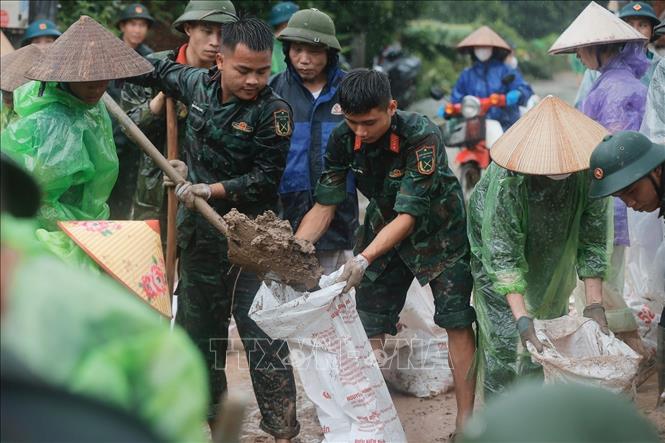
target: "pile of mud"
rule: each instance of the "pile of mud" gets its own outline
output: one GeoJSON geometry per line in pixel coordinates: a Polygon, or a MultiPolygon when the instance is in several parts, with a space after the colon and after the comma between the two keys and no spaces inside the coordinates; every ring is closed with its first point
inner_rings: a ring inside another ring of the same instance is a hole
{"type": "Polygon", "coordinates": [[[314,288],[318,283],[322,270],[316,257],[314,245],[310,242],[295,238],[289,222],[278,218],[272,211],[267,211],[253,220],[233,208],[223,217],[228,227],[229,261],[249,271],[257,273],[261,278],[274,279],[294,287],[314,288]]]}

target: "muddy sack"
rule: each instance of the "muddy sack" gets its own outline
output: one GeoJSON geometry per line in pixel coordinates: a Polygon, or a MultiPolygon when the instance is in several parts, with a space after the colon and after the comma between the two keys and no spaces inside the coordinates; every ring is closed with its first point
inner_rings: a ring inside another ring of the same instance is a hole
{"type": "Polygon", "coordinates": [[[533,361],[542,365],[544,370],[545,383],[577,382],[602,387],[614,392],[621,392],[633,395],[635,391],[635,383],[641,357],[627,345],[612,335],[604,335],[595,321],[587,318],[566,315],[552,320],[533,320],[538,337],[544,345],[543,353],[539,354],[530,342],[528,346],[533,361]]]}
{"type": "Polygon", "coordinates": [[[343,268],[328,276],[322,276],[318,284],[322,289],[312,292],[299,292],[288,286],[273,282],[263,283],[256,295],[249,315],[271,338],[285,340],[289,345],[291,363],[298,373],[308,397],[316,405],[317,413],[324,435],[324,442],[405,442],[406,438],[395,408],[360,320],[352,294],[342,294],[345,283],[333,283],[343,268]]]}

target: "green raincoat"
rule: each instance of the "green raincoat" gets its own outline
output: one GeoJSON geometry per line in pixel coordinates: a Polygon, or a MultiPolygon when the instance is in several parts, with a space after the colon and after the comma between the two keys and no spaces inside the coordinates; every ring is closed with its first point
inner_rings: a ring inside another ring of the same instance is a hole
{"type": "Polygon", "coordinates": [[[2,99],[2,92],[0,92],[0,133],[12,122],[17,119],[17,115],[12,106],[8,106],[2,99]]]}
{"type": "Polygon", "coordinates": [[[95,220],[108,219],[109,209],[106,202],[115,183],[118,172],[118,161],[109,116],[103,104],[87,105],[55,83],[47,83],[43,95],[39,97],[40,82],[32,81],[14,90],[14,109],[20,118],[3,130],[1,137],[1,149],[35,177],[42,190],[42,205],[37,216],[39,227],[36,234],[52,252],[69,262],[95,267],[82,250],[57,228],[57,221],[76,220],[95,220]]]}
{"type": "Polygon", "coordinates": [[[34,237],[35,224],[33,220],[23,221],[2,215],[2,245],[21,251],[22,257],[11,281],[3,312],[1,341],[2,351],[13,355],[29,372],[45,381],[75,393],[95,398],[126,411],[141,420],[165,441],[182,442],[208,441],[203,434],[207,405],[207,378],[201,355],[179,326],[171,333],[168,321],[106,276],[98,276],[65,264],[48,254],[34,237]]]}
{"type": "Polygon", "coordinates": [[[506,299],[506,294],[517,293],[524,295],[528,312],[533,318],[548,319],[559,317],[568,313],[568,300],[576,284],[575,266],[580,279],[604,277],[608,264],[608,199],[590,200],[588,196],[589,178],[587,171],[575,173],[563,180],[556,181],[543,176],[532,176],[515,173],[492,164],[475,189],[469,204],[468,231],[472,254],[471,265],[474,281],[474,305],[477,312],[479,331],[478,365],[486,394],[499,392],[519,374],[542,372],[530,360],[527,353],[518,363],[518,334],[515,321],[506,299]]]}

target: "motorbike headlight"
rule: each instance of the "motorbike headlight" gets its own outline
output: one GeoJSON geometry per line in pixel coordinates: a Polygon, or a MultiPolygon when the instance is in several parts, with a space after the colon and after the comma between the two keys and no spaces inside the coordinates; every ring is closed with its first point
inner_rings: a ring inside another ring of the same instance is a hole
{"type": "Polygon", "coordinates": [[[473,96],[465,96],[462,101],[462,109],[461,111],[464,118],[469,119],[475,117],[479,114],[481,107],[481,102],[477,97],[473,96]]]}

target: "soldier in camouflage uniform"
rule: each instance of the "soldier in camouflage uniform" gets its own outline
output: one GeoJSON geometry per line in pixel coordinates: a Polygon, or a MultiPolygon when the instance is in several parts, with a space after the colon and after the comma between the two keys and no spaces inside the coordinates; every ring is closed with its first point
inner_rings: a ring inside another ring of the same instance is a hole
{"type": "MultiPolygon", "coordinates": [[[[355,173],[357,187],[370,201],[356,246],[357,255],[346,263],[339,280],[347,282],[345,292],[356,286],[357,310],[369,338],[383,339],[384,334],[397,334],[396,325],[409,287],[414,276],[421,285],[430,284],[435,300],[435,322],[448,331],[458,410],[458,428],[473,409],[474,378],[469,376],[475,348],[472,324],[475,319],[475,311],[470,305],[472,282],[469,264],[470,254],[466,231],[465,211],[460,185],[448,166],[444,147],[439,130],[429,119],[419,114],[397,111],[396,103],[391,97],[389,80],[384,73],[359,69],[350,72],[340,84],[340,104],[346,120],[332,132],[325,158],[325,168],[316,190],[316,204],[303,220],[295,236],[314,242],[322,235],[333,218],[336,208],[346,197],[345,183],[349,172],[355,173]]],[[[371,340],[375,349],[381,345],[381,340],[371,340]]]]}
{"type": "Polygon", "coordinates": [[[181,148],[183,161],[171,161],[186,174],[188,181],[176,189],[177,198],[184,203],[178,210],[178,244],[181,249],[179,310],[177,320],[189,333],[206,357],[209,366],[212,398],[211,419],[216,410],[218,400],[227,387],[224,369],[230,316],[233,312],[249,363],[252,382],[262,416],[261,427],[278,441],[287,441],[300,431],[296,418],[295,385],[291,367],[285,363],[289,350],[285,343],[271,340],[247,315],[260,283],[256,276],[231,265],[228,260],[226,239],[199,214],[192,209],[195,196],[205,198],[221,216],[234,208],[253,217],[269,209],[276,210],[278,186],[285,166],[292,128],[290,107],[267,86],[270,69],[273,36],[269,27],[258,19],[248,18],[228,23],[222,29],[222,53],[217,55],[217,66],[210,70],[192,68],[169,60],[152,59],[154,73],[131,81],[158,89],[184,103],[190,111],[183,129],[186,139],[181,148]]]}
{"type": "MultiPolygon", "coordinates": [[[[173,24],[173,28],[188,37],[188,42],[175,49],[153,53],[145,58],[152,60],[170,60],[193,67],[208,69],[215,65],[215,56],[219,52],[221,43],[221,25],[232,20],[231,14],[235,14],[235,8],[231,1],[225,0],[194,1],[189,2],[184,12],[173,24]]],[[[165,95],[153,89],[126,83],[123,89],[121,102],[130,117],[157,147],[163,147],[163,153],[166,154],[166,138],[165,95]]],[[[166,226],[165,194],[162,184],[162,172],[146,154],[140,154],[137,178],[130,216],[134,220],[159,219],[164,233],[166,226]]],[[[180,102],[176,102],[178,128],[184,128],[189,109],[180,102]]],[[[178,146],[182,147],[185,142],[185,131],[181,129],[178,133],[178,146]]]]}

